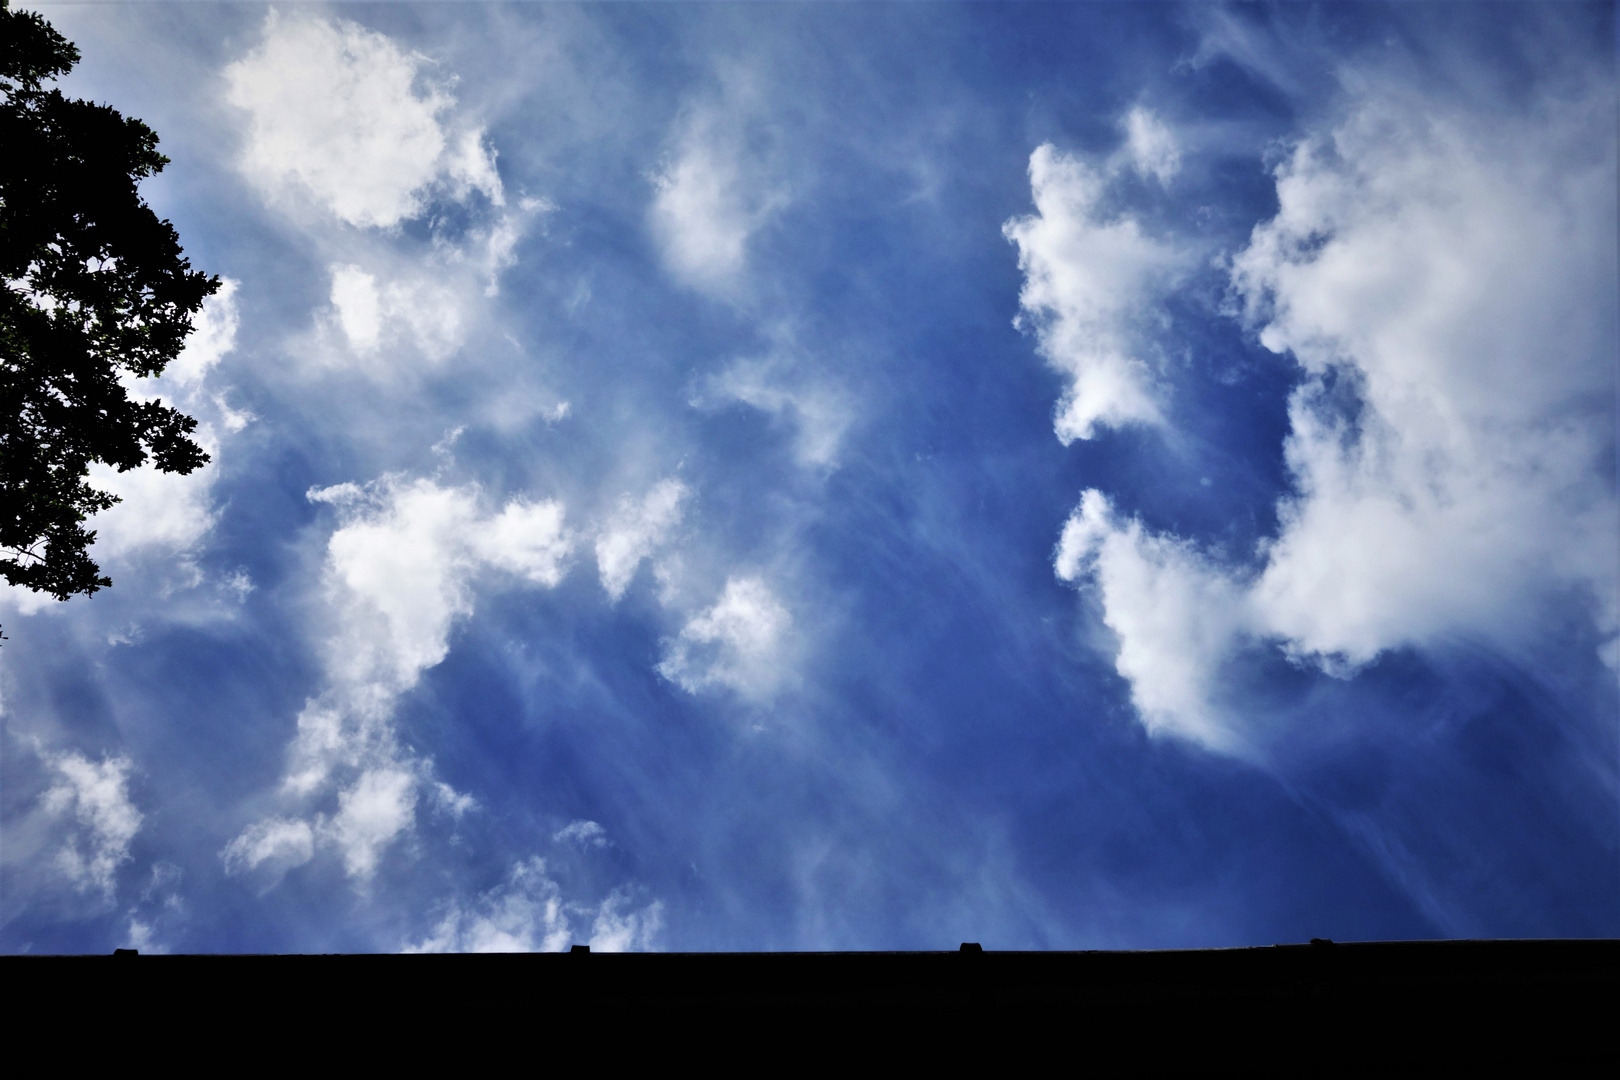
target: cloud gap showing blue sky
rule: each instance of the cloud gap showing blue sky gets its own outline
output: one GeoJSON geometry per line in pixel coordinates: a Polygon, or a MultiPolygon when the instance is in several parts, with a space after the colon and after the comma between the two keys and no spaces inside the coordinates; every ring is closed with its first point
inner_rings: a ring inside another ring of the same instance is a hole
{"type": "Polygon", "coordinates": [[[85,55],[63,88],[147,120],[173,163],[142,189],[197,264],[225,278],[181,361],[146,386],[196,415],[213,463],[193,476],[96,475],[126,501],[92,523],[114,589],[61,604],[13,588],[0,597],[0,949],[23,952],[605,949],[1157,948],[1296,940],[1620,934],[1620,510],[1616,495],[1616,101],[1614,5],[592,5],[36,5],[85,55]]]}

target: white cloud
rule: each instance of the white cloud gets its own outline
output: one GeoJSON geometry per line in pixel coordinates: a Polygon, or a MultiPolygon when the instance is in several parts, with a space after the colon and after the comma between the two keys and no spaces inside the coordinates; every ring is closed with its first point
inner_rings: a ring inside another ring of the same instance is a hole
{"type": "Polygon", "coordinates": [[[548,588],[560,582],[573,541],[564,527],[564,507],[553,501],[512,500],[492,511],[476,486],[446,487],[433,481],[386,478],[365,488],[347,483],[309,492],[309,499],[339,507],[344,521],[328,540],[325,572],[332,623],[326,646],[327,689],[300,712],[282,790],[289,800],[310,800],[336,788],[336,814],[273,820],[253,825],[225,849],[227,868],[240,873],[274,857],[287,862],[326,846],[338,852],[354,879],[369,880],[385,848],[414,827],[417,804],[425,791],[439,809],[457,818],[475,803],[431,777],[431,765],[399,744],[392,719],[395,701],[447,655],[452,625],[472,613],[474,579],[497,572],[548,588]]]}
{"type": "Polygon", "coordinates": [[[554,833],[552,838],[555,842],[572,844],[581,848],[603,848],[611,845],[606,830],[599,823],[588,820],[576,820],[554,833]]]}
{"type": "Polygon", "coordinates": [[[679,157],[658,175],[652,213],[655,231],[663,244],[666,261],[678,276],[703,284],[721,284],[731,278],[742,268],[751,221],[737,193],[736,166],[711,147],[701,144],[685,147],[679,157]]]}
{"type": "Polygon", "coordinates": [[[347,872],[353,877],[364,880],[373,875],[383,850],[413,825],[419,778],[415,768],[366,768],[353,785],[340,793],[338,813],[326,825],[326,832],[342,854],[347,872]]]}
{"type": "Polygon", "coordinates": [[[1296,658],[1345,676],[1387,649],[1429,646],[1461,634],[1512,650],[1544,633],[1550,607],[1583,597],[1612,664],[1620,621],[1620,510],[1603,464],[1615,441],[1615,156],[1610,98],[1545,103],[1528,115],[1464,115],[1385,90],[1359,98],[1334,130],[1305,139],[1276,172],[1280,208],[1231,264],[1235,293],[1266,348],[1297,358],[1306,378],[1291,398],[1285,455],[1297,491],[1280,505],[1281,534],[1260,548],[1258,574],[1228,572],[1181,542],[1114,519],[1101,495],[1089,491],[1065,528],[1055,561],[1058,575],[1093,586],[1118,641],[1117,661],[1149,726],[1228,750],[1240,743],[1247,720],[1219,704],[1223,660],[1258,641],[1275,641],[1296,658]]]}
{"type": "Polygon", "coordinates": [[[443,169],[452,195],[463,200],[473,191],[481,192],[495,204],[500,206],[504,201],[503,187],[495,163],[495,152],[485,145],[485,134],[482,128],[463,129],[445,150],[442,160],[443,169]]]}
{"type": "Polygon", "coordinates": [[[97,763],[75,752],[50,756],[46,760],[59,779],[42,795],[41,806],[46,815],[68,823],[69,831],[52,856],[52,866],[77,892],[98,894],[104,902],[110,903],[115,893],[117,869],[131,858],[130,846],[144,818],[129,798],[128,778],[133,763],[126,757],[109,758],[97,763]]]}
{"type": "Polygon", "coordinates": [[[1614,440],[1615,160],[1609,110],[1567,103],[1526,118],[1459,116],[1411,101],[1379,96],[1364,102],[1333,133],[1304,141],[1278,172],[1279,211],[1234,261],[1233,279],[1268,348],[1295,356],[1310,376],[1291,401],[1287,456],[1301,494],[1285,504],[1283,527],[1255,596],[1269,623],[1304,651],[1364,662],[1383,649],[1427,642],[1450,632],[1477,632],[1508,642],[1535,631],[1534,600],[1571,588],[1591,594],[1607,631],[1616,631],[1620,532],[1613,489],[1600,467],[1614,440]],[[1334,375],[1354,386],[1363,412],[1353,423],[1332,408],[1325,386],[1334,375]]]}
{"type": "Polygon", "coordinates": [[[177,864],[161,860],[151,865],[149,877],[134,902],[126,911],[128,922],[124,947],[136,949],[144,954],[159,955],[172,951],[168,941],[184,928],[190,914],[180,889],[185,874],[177,864]]]}
{"type": "MultiPolygon", "coordinates": [[[[152,547],[178,552],[194,549],[209,534],[216,520],[212,489],[217,474],[213,462],[186,475],[164,473],[149,464],[123,473],[101,463],[91,466],[89,478],[92,485],[121,499],[114,507],[91,516],[86,525],[97,534],[92,554],[98,559],[125,558],[152,547]]],[[[220,449],[210,430],[199,429],[197,441],[212,457],[220,449]]]]}
{"type": "Polygon", "coordinates": [[[691,287],[724,294],[734,288],[746,263],[749,238],[787,201],[783,192],[769,182],[762,163],[748,151],[744,130],[746,92],[732,94],[723,101],[686,110],[677,121],[672,156],[653,178],[655,193],[649,212],[649,222],[670,273],[691,287]]]}
{"type": "Polygon", "coordinates": [[[328,786],[334,771],[392,765],[400,754],[389,719],[395,694],[386,687],[361,683],[359,687],[343,687],[306,702],[296,721],[295,737],[289,749],[289,768],[282,782],[282,789],[293,796],[316,795],[328,786]]]}
{"type": "Polygon", "coordinates": [[[331,266],[332,283],[330,297],[337,324],[351,350],[369,359],[383,346],[409,345],[434,361],[445,359],[462,343],[469,316],[478,303],[455,280],[431,274],[380,282],[376,276],[353,264],[331,266]]]}
{"type": "Polygon", "coordinates": [[[593,951],[608,953],[651,950],[662,925],[662,904],[658,900],[639,910],[631,909],[629,900],[620,892],[606,898],[597,909],[593,918],[588,943],[593,951]]]}
{"type": "Polygon", "coordinates": [[[573,542],[563,525],[564,510],[561,503],[553,501],[532,503],[515,499],[481,527],[475,537],[474,550],[489,565],[517,575],[534,584],[553,587],[561,581],[566,560],[572,549],[573,542]]]}
{"type": "Polygon", "coordinates": [[[1145,235],[1136,219],[1127,214],[1109,215],[1104,208],[1106,174],[1046,144],[1032,152],[1029,169],[1036,214],[1007,221],[1002,233],[1019,248],[1019,266],[1025,275],[1019,324],[1035,327],[1041,355],[1071,382],[1059,405],[1054,429],[1064,444],[1094,436],[1097,427],[1160,422],[1159,390],[1141,328],[1152,319],[1152,306],[1168,291],[1187,259],[1174,246],[1145,235]]]}
{"type": "MultiPolygon", "coordinates": [[[[513,499],[495,513],[486,509],[476,486],[447,487],[430,480],[405,481],[392,477],[375,485],[328,542],[327,572],[339,614],[337,629],[329,644],[329,669],[338,684],[351,687],[378,686],[393,694],[412,687],[421,672],[444,659],[452,622],[471,613],[473,575],[486,568],[504,570],[540,585],[553,586],[562,578],[564,562],[572,548],[560,502],[513,499]]],[[[315,493],[317,498],[333,498],[332,488],[315,493]]]]}
{"type": "Polygon", "coordinates": [[[257,822],[231,841],[222,854],[227,872],[235,874],[266,867],[276,878],[289,869],[309,861],[314,856],[314,833],[308,821],[271,818],[257,822]]]}
{"type": "Polygon", "coordinates": [[[376,494],[376,501],[337,530],[328,541],[327,569],[341,613],[339,631],[330,646],[330,666],[340,684],[355,686],[383,685],[395,693],[413,685],[421,671],[440,662],[447,651],[450,623],[471,612],[470,576],[474,567],[476,530],[484,524],[475,488],[444,487],[426,479],[408,483],[387,481],[376,494]]]}
{"type": "Polygon", "coordinates": [[[616,511],[596,540],[595,552],[603,587],[615,602],[622,597],[642,561],[651,556],[680,522],[684,506],[690,494],[689,490],[679,479],[667,478],[658,483],[639,501],[633,501],[627,496],[621,499],[616,511]]]}
{"type": "MultiPolygon", "coordinates": [[[[140,574],[161,573],[163,589],[201,585],[206,577],[188,556],[202,546],[219,517],[214,505],[213,486],[218,474],[213,463],[185,475],[162,473],[149,464],[123,473],[99,463],[91,465],[88,476],[91,486],[119,497],[119,503],[86,519],[86,526],[96,536],[90,555],[125,588],[136,564],[141,566],[140,574]],[[177,557],[142,565],[139,560],[154,553],[177,557]]],[[[7,584],[0,585],[0,603],[25,616],[58,607],[58,600],[46,593],[7,584]]],[[[209,426],[202,426],[196,440],[210,455],[217,455],[220,445],[209,426]]],[[[242,596],[237,579],[247,580],[238,572],[218,582],[229,595],[242,596]]]]}
{"type": "Polygon", "coordinates": [[[30,616],[59,602],[50,594],[6,583],[0,583],[0,604],[22,616],[30,616]]]}
{"type": "Polygon", "coordinates": [[[336,312],[339,325],[352,348],[362,351],[373,351],[380,343],[383,326],[383,299],[379,292],[375,277],[356,266],[349,265],[331,267],[332,281],[330,299],[336,312]]]}
{"type": "Polygon", "coordinates": [[[407,953],[475,953],[560,952],[572,945],[572,932],[558,884],[547,876],[544,860],[535,858],[515,866],[506,883],[478,897],[469,911],[454,902],[429,938],[401,950],[407,953]]]}
{"type": "Polygon", "coordinates": [[[1183,541],[1146,533],[1137,521],[1119,522],[1104,495],[1091,489],[1063,527],[1054,565],[1060,579],[1082,582],[1096,591],[1104,622],[1117,638],[1116,669],[1131,684],[1134,703],[1148,731],[1189,738],[1216,749],[1233,749],[1234,738],[1212,697],[1220,665],[1242,643],[1248,627],[1247,597],[1240,587],[1183,541]]]}
{"type": "Polygon", "coordinates": [[[1141,106],[1135,106],[1126,114],[1123,124],[1126,135],[1125,151],[1131,167],[1144,177],[1151,176],[1162,185],[1167,184],[1180,169],[1181,159],[1180,150],[1174,135],[1166,124],[1153,112],[1141,106]]]}
{"type": "Polygon", "coordinates": [[[676,638],[665,641],[665,654],[657,669],[662,675],[692,694],[714,686],[727,687],[745,698],[759,700],[771,697],[787,679],[792,620],[788,611],[759,577],[729,577],[720,597],[712,607],[689,620],[676,638]]]}
{"type": "Polygon", "coordinates": [[[398,368],[402,349],[410,349],[437,363],[454,353],[481,320],[487,318],[488,298],[497,294],[500,274],[513,262],[516,244],[537,217],[554,208],[546,200],[523,198],[515,208],[500,211],[489,224],[470,230],[454,244],[438,237],[426,252],[403,255],[385,241],[347,244],[344,261],[330,263],[329,322],[341,335],[349,354],[328,358],[329,362],[356,364],[382,374],[398,368]],[[366,265],[351,261],[358,256],[366,265]]]}
{"type": "MultiPolygon", "coordinates": [[[[216,460],[189,474],[162,473],[152,463],[123,472],[102,463],[91,464],[88,477],[91,485],[122,500],[113,507],[91,516],[85,524],[97,536],[92,553],[99,563],[124,562],[151,551],[182,554],[195,550],[209,535],[217,518],[212,489],[218,473],[216,460]]],[[[215,425],[205,418],[212,409],[228,434],[245,427],[247,415],[231,411],[218,396],[210,397],[201,390],[207,375],[234,347],[239,324],[236,298],[239,282],[226,278],[197,315],[184,349],[157,379],[123,377],[124,388],[134,401],[148,401],[161,398],[202,421],[193,437],[211,457],[217,460],[223,444],[215,425]]],[[[0,600],[27,616],[58,603],[51,596],[14,586],[0,586],[0,600]]],[[[183,561],[182,570],[194,583],[201,579],[194,565],[183,561]]]]}
{"type": "Polygon", "coordinates": [[[800,464],[810,467],[826,468],[834,464],[844,435],[854,418],[854,410],[847,394],[825,383],[810,383],[795,377],[785,364],[774,359],[739,360],[705,382],[704,391],[693,403],[699,405],[711,405],[716,402],[734,401],[747,405],[792,424],[795,435],[795,455],[800,464]]]}
{"type": "Polygon", "coordinates": [[[408,945],[401,951],[414,953],[475,952],[561,952],[574,943],[588,943],[594,952],[614,952],[652,949],[662,925],[662,904],[656,901],[639,910],[631,909],[623,894],[615,892],[595,907],[566,902],[558,883],[548,876],[545,860],[536,857],[515,865],[507,881],[465,905],[454,901],[432,933],[420,942],[408,945]]]}
{"type": "Polygon", "coordinates": [[[129,922],[125,947],[134,949],[143,954],[150,955],[165,955],[171,950],[155,938],[154,928],[151,924],[133,916],[129,922]]]}
{"type": "Polygon", "coordinates": [[[300,14],[287,18],[272,9],[258,47],[226,68],[227,101],[250,114],[242,171],[275,202],[301,194],[351,225],[389,227],[421,213],[431,193],[440,192],[462,200],[475,190],[500,203],[502,188],[480,128],[452,127],[453,100],[444,88],[428,84],[426,57],[402,50],[387,37],[343,20],[326,20],[300,14]]]}
{"type": "Polygon", "coordinates": [[[192,331],[183,350],[165,369],[162,379],[189,389],[201,383],[209,372],[234,348],[240,321],[236,298],[240,283],[230,278],[221,278],[219,289],[205,300],[202,308],[193,322],[192,331]]]}
{"type": "Polygon", "coordinates": [[[308,340],[292,351],[316,378],[334,369],[411,389],[415,378],[461,352],[469,343],[500,338],[500,320],[489,301],[536,220],[556,207],[544,198],[521,195],[508,203],[485,134],[453,100],[454,77],[430,59],[351,22],[308,13],[269,14],[259,43],[224,71],[230,101],[245,111],[244,149],[238,165],[270,202],[289,211],[328,274],[328,303],[315,315],[308,340]],[[427,237],[398,228],[403,221],[425,218],[427,237]],[[331,215],[358,228],[337,228],[331,215]]]}
{"type": "Polygon", "coordinates": [[[306,498],[311,502],[328,504],[339,507],[352,505],[368,498],[367,488],[352,482],[344,482],[323,488],[311,488],[306,493],[306,498]]]}
{"type": "Polygon", "coordinates": [[[454,820],[458,821],[468,813],[479,808],[480,804],[474,797],[457,791],[447,783],[435,782],[429,786],[429,792],[434,807],[454,820]]]}

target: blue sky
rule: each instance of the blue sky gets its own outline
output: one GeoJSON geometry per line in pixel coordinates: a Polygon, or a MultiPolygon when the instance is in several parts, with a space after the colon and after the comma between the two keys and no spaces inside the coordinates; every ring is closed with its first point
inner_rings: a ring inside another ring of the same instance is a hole
{"type": "Polygon", "coordinates": [[[196,414],[214,462],[193,477],[97,474],[126,500],[95,523],[110,590],[62,604],[13,589],[0,596],[0,947],[11,952],[542,949],[589,941],[595,949],[1161,948],[1333,939],[1620,935],[1620,511],[1616,496],[1616,92],[1613,5],[289,5],[38,5],[85,56],[63,87],[148,121],[173,163],[142,189],[197,264],[227,280],[154,393],[196,414]]]}

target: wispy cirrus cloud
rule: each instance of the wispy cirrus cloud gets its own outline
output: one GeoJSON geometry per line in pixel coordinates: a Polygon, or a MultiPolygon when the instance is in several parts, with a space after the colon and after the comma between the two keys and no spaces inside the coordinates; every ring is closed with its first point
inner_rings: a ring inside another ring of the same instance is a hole
{"type": "Polygon", "coordinates": [[[814,364],[773,356],[762,358],[737,360],[703,382],[700,392],[692,398],[693,406],[710,410],[738,403],[758,410],[788,428],[792,433],[795,457],[802,466],[824,470],[835,466],[845,436],[855,419],[856,406],[852,395],[823,376],[805,375],[804,368],[814,369],[814,364]]]}

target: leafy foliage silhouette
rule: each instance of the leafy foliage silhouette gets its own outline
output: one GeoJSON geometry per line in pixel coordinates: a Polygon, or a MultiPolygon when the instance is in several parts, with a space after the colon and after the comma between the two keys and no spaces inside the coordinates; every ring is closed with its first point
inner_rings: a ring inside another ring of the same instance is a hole
{"type": "Polygon", "coordinates": [[[91,463],[106,463],[123,472],[151,461],[161,471],[188,474],[209,460],[190,436],[197,422],[159,400],[133,400],[120,376],[155,377],[179,354],[203,301],[219,287],[219,279],[191,269],[170,222],[157,218],[136,187],[167,164],[151,128],[106,106],[68,98],[41,85],[70,71],[80,53],[37,13],[13,11],[0,0],[0,246],[0,393],[0,570],[8,582],[65,599],[112,585],[87,552],[96,535],[84,527],[85,518],[120,501],[88,481],[91,463]]]}

